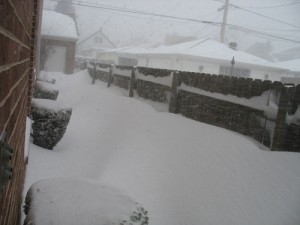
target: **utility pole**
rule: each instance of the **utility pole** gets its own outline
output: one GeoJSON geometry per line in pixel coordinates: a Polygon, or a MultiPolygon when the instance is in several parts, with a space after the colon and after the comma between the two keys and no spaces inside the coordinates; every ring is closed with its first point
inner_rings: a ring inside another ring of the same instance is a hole
{"type": "Polygon", "coordinates": [[[227,20],[228,9],[229,5],[229,0],[225,0],[224,10],[223,19],[221,27],[221,31],[220,38],[221,43],[224,43],[225,36],[225,32],[227,20]]]}

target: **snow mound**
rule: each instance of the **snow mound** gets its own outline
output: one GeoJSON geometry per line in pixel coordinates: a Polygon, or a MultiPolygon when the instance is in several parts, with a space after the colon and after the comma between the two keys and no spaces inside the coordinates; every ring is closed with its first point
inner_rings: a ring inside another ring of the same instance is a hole
{"type": "Polygon", "coordinates": [[[70,109],[70,108],[63,104],[58,101],[54,101],[49,99],[33,99],[32,102],[32,107],[34,108],[38,108],[41,112],[41,110],[48,111],[57,112],[66,111],[70,109]]]}
{"type": "Polygon", "coordinates": [[[34,98],[47,99],[56,100],[58,96],[59,92],[59,90],[56,85],[45,81],[36,81],[36,83],[34,93],[34,98]]]}
{"type": "Polygon", "coordinates": [[[25,212],[27,216],[25,220],[25,225],[37,224],[40,225],[89,225],[93,224],[106,225],[144,225],[148,224],[147,212],[137,203],[130,198],[113,189],[92,181],[80,179],[60,178],[44,180],[34,183],[27,194],[26,201],[25,212]]]}

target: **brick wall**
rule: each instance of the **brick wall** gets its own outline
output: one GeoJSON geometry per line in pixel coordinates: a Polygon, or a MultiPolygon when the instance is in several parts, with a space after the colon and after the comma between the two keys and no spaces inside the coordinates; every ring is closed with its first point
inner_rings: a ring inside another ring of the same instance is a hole
{"type": "Polygon", "coordinates": [[[8,142],[14,150],[11,166],[13,167],[13,173],[12,180],[6,184],[0,200],[0,225],[15,225],[19,223],[22,196],[22,192],[25,170],[24,150],[26,117],[30,110],[32,89],[34,78],[34,70],[36,57],[37,35],[39,21],[40,7],[43,1],[33,0],[5,0],[0,2],[0,73],[0,132],[7,131],[8,142]]]}

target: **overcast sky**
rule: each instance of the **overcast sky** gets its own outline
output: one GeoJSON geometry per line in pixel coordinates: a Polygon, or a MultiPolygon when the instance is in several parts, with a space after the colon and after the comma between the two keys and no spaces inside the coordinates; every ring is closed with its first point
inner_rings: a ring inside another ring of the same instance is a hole
{"type": "MultiPolygon", "coordinates": [[[[164,42],[166,35],[175,34],[185,36],[194,36],[198,38],[211,38],[218,39],[220,35],[220,24],[223,17],[222,0],[150,0],[73,0],[73,4],[76,5],[77,20],[80,38],[84,38],[101,27],[108,37],[117,44],[122,46],[136,43],[138,45],[142,44],[147,45],[159,44],[164,42]],[[148,14],[151,13],[183,18],[180,19],[151,15],[148,14]],[[201,23],[202,20],[215,22],[218,24],[209,24],[201,23]],[[193,19],[198,21],[195,22],[183,19],[193,19]],[[129,11],[135,10],[135,12],[125,12],[122,10],[129,11]],[[143,15],[144,11],[148,15],[143,15]]],[[[227,27],[226,36],[226,42],[234,41],[239,42],[241,47],[248,48],[254,41],[266,42],[270,40],[276,48],[286,48],[300,45],[300,1],[292,0],[254,0],[250,1],[242,0],[231,0],[228,15],[227,23],[238,27],[227,27]],[[246,29],[246,31],[237,31],[240,29],[246,29]]],[[[44,4],[44,8],[51,9],[56,4],[56,0],[46,0],[44,4]]]]}

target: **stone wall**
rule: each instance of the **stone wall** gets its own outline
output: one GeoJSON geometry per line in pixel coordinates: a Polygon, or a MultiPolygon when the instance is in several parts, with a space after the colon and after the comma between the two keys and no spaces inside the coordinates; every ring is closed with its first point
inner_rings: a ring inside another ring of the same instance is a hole
{"type": "Polygon", "coordinates": [[[110,72],[111,67],[110,65],[100,64],[96,64],[96,79],[98,79],[105,82],[108,82],[108,79],[110,75],[110,74],[109,70],[110,72]]]}
{"type": "MultiPolygon", "coordinates": [[[[286,85],[278,81],[272,82],[268,80],[263,80],[247,78],[241,78],[218,75],[205,74],[188,72],[182,72],[159,69],[140,67],[135,68],[131,67],[131,74],[129,83],[129,76],[130,68],[115,67],[121,71],[113,75],[117,86],[127,89],[135,89],[138,96],[155,101],[169,103],[169,112],[175,113],[179,113],[189,118],[206,123],[234,131],[248,136],[269,147],[273,150],[288,151],[296,151],[300,152],[300,122],[287,124],[287,115],[294,115],[300,103],[300,86],[286,85]]],[[[133,90],[128,95],[133,97],[133,90]]],[[[94,72],[89,69],[90,73],[94,72]]]]}
{"type": "Polygon", "coordinates": [[[268,80],[264,80],[264,81],[257,79],[254,80],[250,78],[242,78],[234,77],[219,75],[203,74],[187,72],[179,72],[180,76],[181,82],[189,86],[205,90],[207,91],[221,93],[225,95],[230,94],[234,96],[248,98],[255,96],[260,96],[264,92],[270,89],[272,85],[272,82],[268,80]]]}
{"type": "Polygon", "coordinates": [[[136,86],[137,94],[141,97],[155,101],[160,102],[168,102],[170,93],[170,91],[172,84],[172,72],[171,70],[159,69],[148,68],[142,67],[138,67],[135,72],[136,80],[136,86]]]}
{"type": "Polygon", "coordinates": [[[137,80],[137,86],[136,88],[138,96],[143,97],[141,98],[149,99],[153,101],[162,102],[167,102],[168,98],[168,93],[170,89],[170,87],[162,85],[148,81],[141,80],[137,80]]]}
{"type": "Polygon", "coordinates": [[[129,90],[130,88],[131,77],[133,69],[133,67],[127,66],[115,66],[114,70],[113,71],[113,75],[114,85],[115,85],[124,89],[129,90]]]}
{"type": "Polygon", "coordinates": [[[12,180],[5,184],[3,192],[0,195],[0,225],[14,225],[19,224],[25,168],[24,150],[26,121],[26,116],[30,114],[30,110],[36,58],[37,38],[39,27],[39,18],[42,1],[34,0],[33,1],[25,0],[15,1],[11,0],[0,1],[0,55],[1,53],[0,65],[0,136],[3,131],[7,132],[8,143],[14,150],[10,166],[13,168],[12,180]]]}
{"type": "Polygon", "coordinates": [[[246,135],[252,137],[261,143],[270,143],[270,135],[268,134],[264,135],[264,129],[261,124],[261,121],[265,120],[264,112],[259,110],[225,101],[210,97],[182,90],[179,90],[178,94],[177,107],[177,112],[189,118],[202,122],[221,127],[246,135]],[[265,140],[262,139],[264,136],[265,140]]]}

